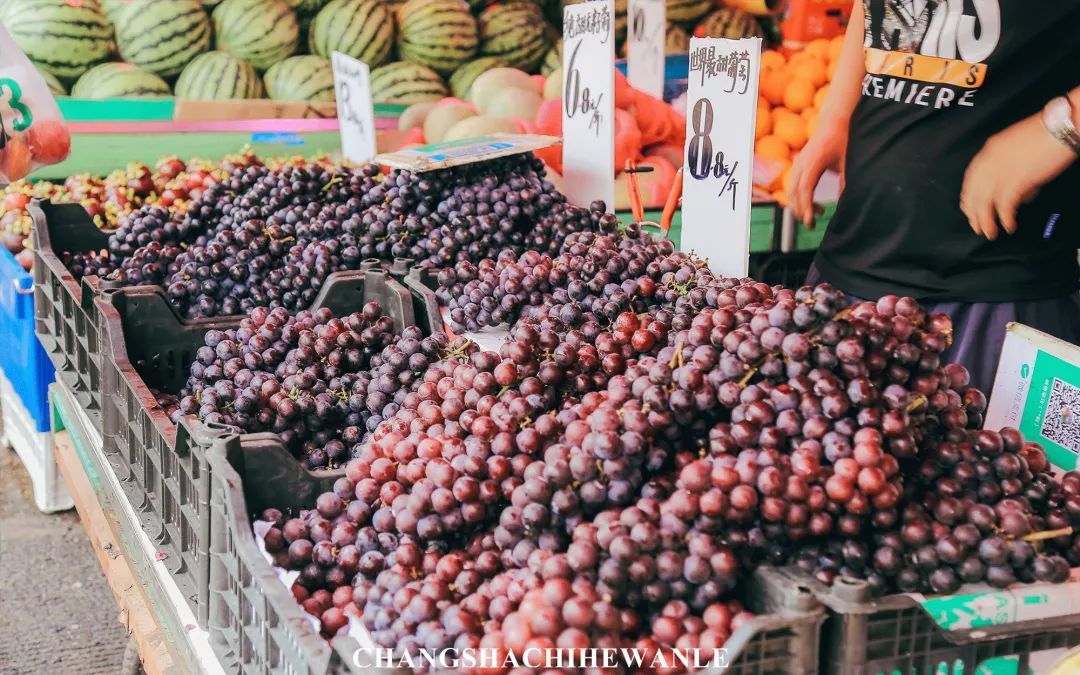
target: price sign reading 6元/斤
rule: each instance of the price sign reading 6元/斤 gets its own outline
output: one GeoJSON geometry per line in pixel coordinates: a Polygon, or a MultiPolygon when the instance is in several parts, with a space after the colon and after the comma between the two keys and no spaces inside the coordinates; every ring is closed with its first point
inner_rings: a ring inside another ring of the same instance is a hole
{"type": "Polygon", "coordinates": [[[665,0],[629,0],[627,12],[628,23],[627,46],[627,77],[633,87],[659,98],[663,97],[666,41],[665,0]]]}
{"type": "Polygon", "coordinates": [[[337,104],[337,110],[343,158],[359,164],[370,161],[376,152],[376,135],[369,79],[369,69],[368,65],[345,54],[334,51],[331,56],[337,104]]]}
{"type": "Polygon", "coordinates": [[[684,157],[683,219],[682,248],[707,258],[712,271],[726,276],[743,277],[747,275],[749,255],[749,231],[761,42],[759,38],[736,40],[713,38],[693,38],[690,43],[687,100],[687,126],[684,157]]]}
{"type": "Polygon", "coordinates": [[[609,211],[613,210],[614,194],[614,14],[612,0],[596,0],[564,7],[563,78],[563,169],[567,196],[572,204],[586,207],[594,200],[604,200],[609,211]]]}

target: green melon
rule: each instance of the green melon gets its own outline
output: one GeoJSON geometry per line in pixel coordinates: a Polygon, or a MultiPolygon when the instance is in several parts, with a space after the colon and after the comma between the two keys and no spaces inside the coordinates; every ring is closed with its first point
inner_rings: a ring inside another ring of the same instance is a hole
{"type": "Polygon", "coordinates": [[[270,67],[264,75],[264,82],[267,93],[270,99],[313,102],[331,102],[336,100],[332,66],[329,60],[313,55],[298,55],[286,59],[270,67]]]}
{"type": "Polygon", "coordinates": [[[424,66],[399,60],[374,69],[370,72],[370,84],[373,101],[377,103],[409,105],[413,103],[438,100],[450,95],[446,85],[437,72],[424,66]]]}
{"type": "Polygon", "coordinates": [[[163,77],[177,75],[195,57],[209,48],[211,30],[209,17],[198,0],[141,0],[121,6],[113,17],[115,25],[120,54],[124,61],[134,64],[163,77]]]}
{"type": "Polygon", "coordinates": [[[540,67],[540,71],[544,76],[548,76],[555,70],[561,68],[562,62],[562,40],[560,37],[552,46],[545,55],[540,67]]]}
{"type": "Polygon", "coordinates": [[[511,2],[487,8],[479,17],[480,33],[480,55],[498,57],[506,61],[509,66],[534,73],[552,44],[541,9],[536,5],[524,2],[511,2]]]}
{"type": "Polygon", "coordinates": [[[308,37],[310,52],[328,59],[333,51],[339,51],[355,58],[374,68],[384,63],[388,58],[393,47],[394,35],[394,19],[389,9],[379,0],[331,0],[314,18],[309,28],[308,37]]]}
{"type": "Polygon", "coordinates": [[[92,3],[70,4],[64,0],[8,0],[0,13],[0,19],[18,47],[42,70],[62,79],[78,77],[92,66],[107,59],[114,47],[112,29],[97,5],[92,3]]]}
{"type": "Polygon", "coordinates": [[[453,96],[464,100],[468,99],[469,92],[475,79],[490,69],[507,66],[505,61],[498,57],[481,57],[465,64],[455,70],[449,79],[450,88],[453,96]]]}
{"type": "Polygon", "coordinates": [[[714,6],[713,0],[666,0],[666,20],[683,24],[692,24],[709,12],[714,6]]]}
{"type": "Polygon", "coordinates": [[[475,55],[478,47],[477,23],[464,0],[409,0],[396,11],[399,29],[397,43],[399,55],[402,59],[432,68],[443,75],[448,75],[475,55]]]}
{"type": "Polygon", "coordinates": [[[163,98],[171,96],[171,91],[167,83],[158,76],[130,64],[121,62],[114,62],[98,65],[83,74],[73,86],[71,92],[72,97],[88,99],[128,98],[163,98]]]}
{"type": "Polygon", "coordinates": [[[761,26],[753,16],[746,12],[731,8],[721,8],[707,15],[698,25],[693,32],[696,37],[708,37],[737,39],[751,37],[763,37],[763,32],[761,26]]]}
{"type": "Polygon", "coordinates": [[[295,13],[284,0],[224,0],[212,13],[217,49],[228,53],[234,57],[249,63],[259,70],[264,70],[293,54],[297,48],[299,28],[295,13]]]}
{"type": "Polygon", "coordinates": [[[38,74],[42,77],[48,88],[54,97],[67,95],[67,91],[58,78],[46,71],[38,69],[38,74]]]}
{"type": "Polygon", "coordinates": [[[187,65],[177,80],[174,90],[177,98],[200,100],[220,100],[260,98],[263,94],[263,84],[254,67],[224,52],[213,51],[198,56],[187,65]]]}

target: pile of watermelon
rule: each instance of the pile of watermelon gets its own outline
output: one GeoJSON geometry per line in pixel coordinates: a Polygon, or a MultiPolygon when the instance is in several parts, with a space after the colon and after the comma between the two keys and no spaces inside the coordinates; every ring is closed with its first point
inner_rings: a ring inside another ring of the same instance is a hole
{"type": "MultiPolygon", "coordinates": [[[[583,0],[406,0],[5,0],[0,5],[0,20],[41,72],[55,94],[95,99],[176,97],[203,100],[262,98],[314,102],[334,101],[330,53],[341,51],[369,64],[373,96],[377,103],[405,104],[440,99],[467,86],[481,73],[500,66],[546,75],[560,64],[562,6],[583,0]]],[[[732,8],[715,9],[714,0],[667,0],[668,52],[685,52],[690,34],[735,37],[762,34],[756,18],[732,8]]],[[[626,33],[626,0],[616,0],[616,36],[621,52],[626,33]]]]}

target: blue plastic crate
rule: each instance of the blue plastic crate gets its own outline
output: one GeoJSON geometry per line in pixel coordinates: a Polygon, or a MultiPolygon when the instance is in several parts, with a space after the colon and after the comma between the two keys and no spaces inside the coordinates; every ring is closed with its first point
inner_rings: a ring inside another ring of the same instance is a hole
{"type": "Polygon", "coordinates": [[[35,334],[33,279],[30,273],[26,272],[7,249],[0,245],[0,368],[31,416],[39,432],[50,431],[50,419],[48,397],[48,386],[53,382],[55,375],[54,366],[35,334]]]}

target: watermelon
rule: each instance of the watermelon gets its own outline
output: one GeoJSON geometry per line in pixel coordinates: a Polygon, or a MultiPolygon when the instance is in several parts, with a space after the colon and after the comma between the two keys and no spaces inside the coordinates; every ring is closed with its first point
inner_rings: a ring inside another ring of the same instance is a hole
{"type": "Polygon", "coordinates": [[[66,96],[67,92],[60,80],[50,73],[46,71],[38,69],[38,73],[42,78],[50,91],[54,97],[61,96],[66,96]]]}
{"type": "Polygon", "coordinates": [[[336,100],[332,67],[329,60],[313,55],[298,55],[286,59],[270,67],[264,75],[264,84],[270,99],[315,102],[331,102],[336,100]]]}
{"type": "Polygon", "coordinates": [[[224,0],[212,13],[217,48],[262,70],[288,57],[296,51],[299,34],[299,27],[295,13],[284,0],[224,0]]]}
{"type": "Polygon", "coordinates": [[[668,22],[667,25],[665,50],[666,54],[684,54],[688,53],[690,36],[685,30],[676,24],[668,22]]]}
{"type": "Polygon", "coordinates": [[[714,6],[713,0],[666,0],[666,20],[683,24],[692,24],[709,12],[714,6]]]}
{"type": "Polygon", "coordinates": [[[399,55],[402,59],[432,68],[443,75],[448,75],[475,55],[478,47],[477,23],[464,0],[410,0],[398,9],[397,15],[399,30],[397,43],[399,55]]]}
{"type": "Polygon", "coordinates": [[[96,99],[119,98],[162,98],[171,96],[170,88],[164,80],[154,74],[127,63],[119,62],[112,62],[96,66],[83,74],[73,86],[71,94],[74,98],[96,99]]]}
{"type": "Polygon", "coordinates": [[[373,102],[379,103],[409,105],[413,103],[438,100],[449,95],[447,87],[437,72],[427,67],[403,61],[396,61],[374,69],[370,72],[370,84],[373,102]]]}
{"type": "Polygon", "coordinates": [[[107,18],[111,20],[118,9],[128,4],[131,4],[137,0],[102,0],[101,5],[101,10],[107,18]]]}
{"type": "Polygon", "coordinates": [[[548,76],[556,69],[561,68],[562,52],[562,40],[560,37],[552,46],[545,55],[540,67],[541,74],[548,76]]]}
{"type": "Polygon", "coordinates": [[[374,68],[384,63],[388,58],[393,47],[394,35],[394,22],[392,14],[380,0],[331,0],[314,18],[309,28],[308,38],[310,52],[328,59],[333,51],[339,51],[355,58],[374,68]]]}
{"type": "Polygon", "coordinates": [[[214,51],[197,56],[185,67],[176,82],[175,93],[177,98],[201,100],[219,100],[261,98],[263,94],[262,82],[253,66],[224,52],[214,51]]]}
{"type": "Polygon", "coordinates": [[[135,2],[121,6],[113,17],[120,54],[124,61],[134,64],[163,77],[168,77],[179,74],[192,59],[210,47],[210,19],[198,0],[154,0],[150,2],[135,2]]]}
{"type": "Polygon", "coordinates": [[[551,46],[551,41],[542,12],[537,5],[524,2],[511,2],[490,7],[480,15],[480,55],[503,58],[509,66],[534,73],[551,46]]]}
{"type": "Polygon", "coordinates": [[[0,15],[0,19],[18,47],[42,70],[62,79],[78,77],[92,66],[107,59],[114,47],[112,28],[96,4],[87,3],[77,6],[64,0],[7,0],[0,15]]]}
{"type": "Polygon", "coordinates": [[[508,64],[499,57],[481,57],[465,64],[455,70],[449,79],[450,88],[453,96],[467,101],[469,92],[475,79],[485,72],[494,68],[504,67],[508,64]]]}
{"type": "Polygon", "coordinates": [[[706,16],[697,26],[694,31],[694,35],[698,37],[710,37],[736,39],[751,37],[763,37],[763,32],[761,26],[753,16],[746,12],[736,9],[726,7],[717,10],[706,16]]]}

